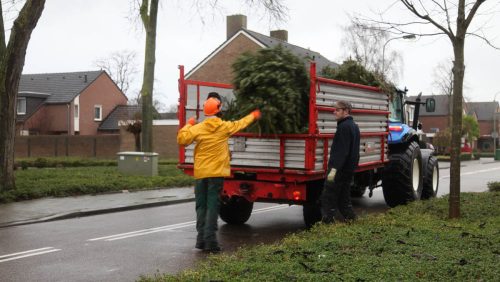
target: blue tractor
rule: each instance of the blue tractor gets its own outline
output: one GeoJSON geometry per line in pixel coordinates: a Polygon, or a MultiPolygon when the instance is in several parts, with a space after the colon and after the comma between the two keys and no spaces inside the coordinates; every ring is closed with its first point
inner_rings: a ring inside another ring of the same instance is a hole
{"type": "Polygon", "coordinates": [[[435,101],[432,97],[421,103],[421,94],[413,102],[406,99],[407,89],[396,91],[390,102],[389,132],[388,141],[388,151],[389,163],[381,169],[365,172],[363,177],[356,177],[352,186],[351,193],[353,197],[358,197],[363,195],[368,187],[371,197],[373,189],[381,185],[383,190],[383,195],[388,206],[392,207],[421,199],[428,199],[436,196],[439,184],[439,167],[437,159],[434,155],[434,150],[431,144],[425,142],[425,136],[421,133],[419,121],[420,106],[425,105],[427,112],[435,112],[435,101]],[[407,123],[410,118],[409,108],[413,108],[413,123],[410,127],[407,123]]]}

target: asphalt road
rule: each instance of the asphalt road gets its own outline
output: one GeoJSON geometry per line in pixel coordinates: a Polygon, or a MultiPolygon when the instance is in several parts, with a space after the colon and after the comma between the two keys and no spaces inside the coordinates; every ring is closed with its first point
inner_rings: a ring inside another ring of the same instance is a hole
{"type": "MultiPolygon", "coordinates": [[[[168,273],[174,273],[194,265],[207,256],[194,248],[196,233],[194,226],[194,202],[176,205],[109,214],[52,222],[13,227],[0,229],[0,281],[135,281],[141,274],[168,273]]],[[[254,208],[254,212],[247,225],[239,226],[231,226],[219,223],[219,239],[225,251],[230,252],[242,246],[279,241],[285,234],[303,230],[302,207],[293,206],[257,203],[254,208]]],[[[462,168],[462,191],[485,191],[487,182],[500,180],[500,162],[468,165],[462,168]]],[[[377,189],[372,198],[365,197],[353,200],[358,214],[383,211],[387,209],[380,189],[377,189]]],[[[441,169],[439,196],[448,193],[449,173],[447,169],[441,169]]]]}

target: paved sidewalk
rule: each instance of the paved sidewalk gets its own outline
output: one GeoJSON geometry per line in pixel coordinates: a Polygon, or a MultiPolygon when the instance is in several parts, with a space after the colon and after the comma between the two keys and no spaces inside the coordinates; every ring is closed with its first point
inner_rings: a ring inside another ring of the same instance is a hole
{"type": "MultiPolygon", "coordinates": [[[[479,160],[461,161],[461,167],[465,167],[473,165],[482,164],[486,164],[493,163],[497,162],[492,158],[480,158],[479,160]]],[[[439,161],[439,168],[442,169],[449,169],[450,167],[450,162],[439,161]]]]}
{"type": "Polygon", "coordinates": [[[47,198],[17,202],[5,204],[0,204],[0,227],[4,227],[78,217],[113,212],[144,208],[186,202],[194,200],[194,189],[191,187],[173,188],[142,191],[134,192],[122,191],[122,193],[116,193],[91,196],[64,197],[62,198],[47,198]]]}

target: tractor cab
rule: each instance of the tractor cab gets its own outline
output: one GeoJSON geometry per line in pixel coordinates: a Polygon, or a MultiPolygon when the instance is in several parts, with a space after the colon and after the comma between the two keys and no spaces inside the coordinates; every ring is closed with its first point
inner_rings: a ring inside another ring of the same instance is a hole
{"type": "Polygon", "coordinates": [[[419,120],[420,105],[425,105],[427,112],[435,112],[435,98],[428,98],[425,102],[421,102],[421,92],[417,97],[415,101],[407,101],[406,96],[408,90],[405,88],[404,90],[396,89],[395,93],[393,94],[389,104],[389,109],[390,113],[389,118],[389,137],[388,144],[400,144],[412,141],[419,141],[419,131],[421,132],[422,125],[419,120]],[[410,124],[410,113],[413,112],[413,117],[411,127],[410,124]]]}

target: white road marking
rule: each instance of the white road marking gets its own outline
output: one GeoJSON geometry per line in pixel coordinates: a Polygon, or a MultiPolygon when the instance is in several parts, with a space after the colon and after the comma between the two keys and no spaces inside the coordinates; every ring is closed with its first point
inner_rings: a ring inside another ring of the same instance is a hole
{"type": "MultiPolygon", "coordinates": [[[[471,175],[476,174],[482,173],[489,172],[497,170],[500,170],[500,167],[496,167],[498,168],[494,168],[481,170],[469,172],[461,173],[461,176],[471,175]]],[[[440,179],[446,179],[451,177],[449,175],[447,176],[440,177],[440,179]]]]}
{"type": "MultiPolygon", "coordinates": [[[[182,228],[193,226],[196,224],[196,221],[190,221],[186,222],[169,225],[151,228],[134,231],[123,233],[106,236],[95,238],[89,239],[86,241],[101,241],[99,240],[110,241],[119,240],[129,238],[165,231],[170,231],[182,228]]],[[[288,205],[280,205],[259,209],[254,210],[251,214],[257,214],[276,210],[283,209],[288,207],[288,205]]]]}
{"type": "Polygon", "coordinates": [[[252,211],[252,214],[257,214],[266,212],[271,211],[283,209],[290,207],[290,205],[284,204],[276,206],[275,206],[259,209],[252,211]]]}
{"type": "Polygon", "coordinates": [[[0,263],[23,258],[39,255],[60,251],[62,249],[56,249],[52,247],[47,247],[43,248],[37,249],[32,250],[4,255],[0,256],[0,263]]]}
{"type": "Polygon", "coordinates": [[[88,241],[95,241],[109,239],[115,237],[119,237],[123,236],[132,235],[140,233],[149,232],[158,230],[163,231],[163,229],[170,228],[174,228],[172,229],[193,225],[197,222],[194,221],[191,221],[187,222],[170,225],[157,227],[140,230],[134,231],[118,234],[107,236],[95,238],[87,240],[88,241]]]}

